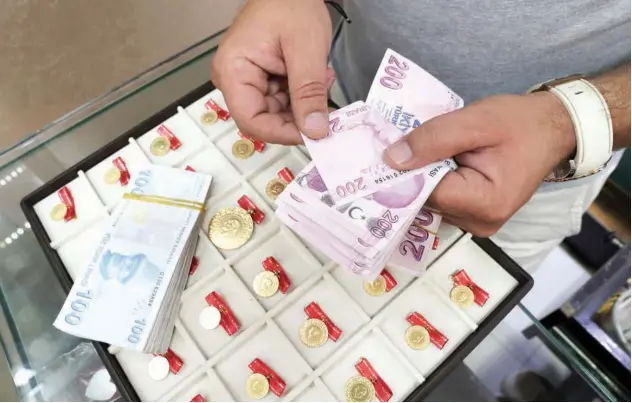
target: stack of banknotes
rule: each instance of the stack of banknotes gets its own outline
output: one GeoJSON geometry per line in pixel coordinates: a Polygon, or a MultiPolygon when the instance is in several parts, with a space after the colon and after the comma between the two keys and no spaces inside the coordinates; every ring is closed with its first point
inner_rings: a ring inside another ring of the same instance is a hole
{"type": "Polygon", "coordinates": [[[436,232],[442,217],[422,209],[428,197],[446,173],[457,167],[452,159],[443,160],[418,169],[403,171],[392,169],[383,161],[386,148],[427,120],[462,107],[463,100],[437,79],[411,61],[388,49],[371,86],[366,102],[358,101],[331,113],[329,117],[329,135],[319,140],[303,139],[313,161],[302,170],[277,199],[277,217],[300,236],[338,263],[371,281],[377,278],[385,265],[406,270],[416,276],[423,273],[437,244],[436,232]]]}
{"type": "Polygon", "coordinates": [[[161,166],[148,165],[132,173],[133,180],[128,186],[128,192],[112,213],[97,247],[82,273],[76,280],[54,324],[60,330],[78,337],[105,342],[112,345],[147,353],[164,353],[168,348],[173,332],[181,295],[184,289],[197,243],[204,204],[212,179],[210,175],[161,166]]]}

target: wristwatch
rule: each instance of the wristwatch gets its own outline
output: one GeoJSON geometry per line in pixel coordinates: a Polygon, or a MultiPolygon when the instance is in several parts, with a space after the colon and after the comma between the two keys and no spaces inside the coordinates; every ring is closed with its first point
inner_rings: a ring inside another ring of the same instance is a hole
{"type": "Polygon", "coordinates": [[[596,87],[586,80],[583,75],[576,74],[548,81],[531,87],[527,92],[549,91],[558,97],[566,108],[572,120],[576,139],[576,153],[572,158],[561,162],[545,180],[549,182],[556,182],[572,180],[592,175],[602,170],[606,166],[612,155],[613,133],[611,116],[606,101],[596,87]]]}

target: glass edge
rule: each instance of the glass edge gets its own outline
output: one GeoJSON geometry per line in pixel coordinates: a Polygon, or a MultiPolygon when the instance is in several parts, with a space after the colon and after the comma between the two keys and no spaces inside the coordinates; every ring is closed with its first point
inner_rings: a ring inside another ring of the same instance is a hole
{"type": "Polygon", "coordinates": [[[589,383],[591,387],[603,400],[610,401],[616,401],[617,397],[610,391],[604,383],[599,380],[597,376],[588,369],[581,357],[571,351],[569,347],[563,345],[562,341],[557,338],[549,329],[545,328],[537,318],[521,303],[517,304],[523,312],[530,319],[533,324],[548,340],[551,345],[560,353],[564,355],[565,359],[561,361],[570,366],[580,377],[589,383]]]}
{"type": "Polygon", "coordinates": [[[211,53],[217,48],[217,44],[203,50],[204,45],[219,38],[228,28],[226,27],[216,33],[202,39],[145,70],[67,113],[47,125],[28,135],[23,139],[11,146],[0,151],[0,170],[4,168],[18,159],[29,154],[40,146],[82,124],[89,119],[98,115],[132,96],[163,78],[167,77],[203,57],[211,53]],[[163,72],[158,71],[193,51],[202,48],[199,52],[181,62],[174,67],[163,72]],[[77,120],[55,132],[56,128],[69,122],[75,116],[77,120]],[[130,86],[130,90],[117,97],[117,93],[130,86]],[[39,135],[47,137],[38,140],[39,135]],[[104,103],[102,107],[97,107],[100,103],[104,103]],[[84,112],[86,116],[79,116],[84,112]],[[148,80],[143,82],[144,77],[148,80]],[[112,100],[107,99],[114,96],[112,100]]]}

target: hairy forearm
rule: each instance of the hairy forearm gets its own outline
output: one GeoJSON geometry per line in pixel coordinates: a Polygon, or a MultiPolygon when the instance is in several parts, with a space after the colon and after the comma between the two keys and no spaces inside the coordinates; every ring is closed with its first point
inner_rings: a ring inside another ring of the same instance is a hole
{"type": "Polygon", "coordinates": [[[594,85],[595,85],[604,97],[608,105],[612,119],[613,129],[613,149],[625,148],[630,146],[630,136],[631,132],[630,115],[630,84],[630,62],[615,69],[601,75],[588,79],[594,85]]]}

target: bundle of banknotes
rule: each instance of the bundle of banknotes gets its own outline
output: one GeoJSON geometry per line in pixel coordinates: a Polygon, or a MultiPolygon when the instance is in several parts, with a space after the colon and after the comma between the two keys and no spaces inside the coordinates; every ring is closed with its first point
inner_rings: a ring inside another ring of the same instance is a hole
{"type": "Polygon", "coordinates": [[[371,86],[366,102],[358,101],[331,113],[329,117],[329,135],[319,140],[303,139],[313,161],[302,170],[277,199],[276,216],[295,232],[339,264],[372,281],[376,279],[386,264],[419,275],[423,273],[437,244],[436,234],[442,217],[422,209],[428,197],[447,172],[457,167],[452,159],[443,160],[418,169],[403,171],[392,169],[384,161],[385,149],[430,118],[463,107],[463,100],[437,79],[408,59],[388,49],[371,86]]]}
{"type": "Polygon", "coordinates": [[[162,353],[167,350],[172,336],[180,298],[185,286],[198,239],[198,235],[203,216],[204,204],[212,179],[210,175],[161,166],[148,165],[132,173],[133,180],[128,186],[128,191],[112,213],[97,247],[82,273],[76,280],[54,324],[60,330],[76,336],[146,353],[162,353]]]}

